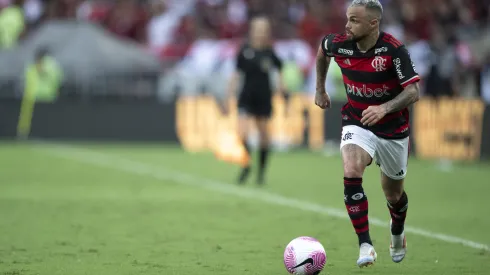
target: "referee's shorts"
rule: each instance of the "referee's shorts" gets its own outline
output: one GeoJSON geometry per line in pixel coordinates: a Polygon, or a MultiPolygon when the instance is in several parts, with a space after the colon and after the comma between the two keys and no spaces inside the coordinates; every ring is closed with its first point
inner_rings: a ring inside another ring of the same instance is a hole
{"type": "Polygon", "coordinates": [[[238,100],[238,111],[239,115],[243,115],[264,118],[270,118],[272,114],[272,99],[262,96],[241,96],[238,100]]]}

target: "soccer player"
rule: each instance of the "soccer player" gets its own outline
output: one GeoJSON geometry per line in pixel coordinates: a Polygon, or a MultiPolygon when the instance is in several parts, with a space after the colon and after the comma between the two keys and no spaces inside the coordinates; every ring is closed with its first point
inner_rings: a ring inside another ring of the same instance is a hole
{"type": "MultiPolygon", "coordinates": [[[[270,39],[270,24],[267,18],[263,17],[255,17],[250,24],[250,34],[249,41],[242,46],[237,55],[236,60],[236,70],[231,79],[228,94],[229,98],[232,98],[234,94],[241,75],[244,77],[241,92],[238,97],[238,113],[239,111],[238,126],[239,134],[249,155],[250,153],[250,148],[247,142],[249,119],[253,120],[258,130],[260,141],[260,156],[257,183],[264,184],[264,175],[267,163],[269,153],[270,141],[268,130],[268,123],[272,113],[272,98],[273,94],[270,79],[270,72],[274,69],[281,70],[282,66],[282,62],[275,53],[272,47],[270,39]]],[[[250,174],[250,164],[246,164],[241,170],[238,181],[240,183],[244,183],[250,174]]],[[[284,93],[281,74],[279,82],[279,90],[284,93]]]]}
{"type": "Polygon", "coordinates": [[[409,107],[419,99],[419,87],[417,83],[420,79],[414,68],[406,47],[391,35],[380,31],[380,23],[384,10],[378,0],[354,0],[347,10],[347,21],[345,33],[340,34],[332,33],[324,37],[318,50],[316,62],[317,75],[315,104],[324,109],[330,107],[331,102],[324,86],[329,61],[333,57],[341,68],[348,99],[341,111],[343,128],[340,147],[343,161],[344,179],[344,199],[347,211],[359,240],[360,254],[356,264],[360,267],[372,265],[377,257],[369,232],[368,209],[368,200],[362,186],[364,171],[374,158],[381,171],[381,185],[384,192],[391,217],[390,225],[391,233],[390,253],[393,261],[397,263],[404,259],[406,252],[406,240],[404,232],[404,226],[408,205],[408,198],[404,188],[404,179],[406,175],[409,150],[409,107]]]}

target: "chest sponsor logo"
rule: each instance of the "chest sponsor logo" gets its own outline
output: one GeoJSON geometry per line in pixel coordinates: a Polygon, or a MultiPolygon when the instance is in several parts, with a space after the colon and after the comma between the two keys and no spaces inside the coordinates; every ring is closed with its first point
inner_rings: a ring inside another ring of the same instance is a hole
{"type": "Polygon", "coordinates": [[[384,96],[389,96],[390,94],[388,93],[389,87],[383,84],[383,88],[370,89],[365,85],[361,85],[363,86],[359,87],[352,85],[346,84],[347,88],[347,94],[349,95],[353,95],[364,98],[370,98],[374,96],[375,97],[380,98],[384,96]]]}

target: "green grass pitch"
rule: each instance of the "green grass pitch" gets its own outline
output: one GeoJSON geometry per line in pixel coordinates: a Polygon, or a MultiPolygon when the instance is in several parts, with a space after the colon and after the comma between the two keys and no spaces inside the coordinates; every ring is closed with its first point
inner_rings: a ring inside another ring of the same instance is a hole
{"type": "Polygon", "coordinates": [[[102,274],[106,275],[153,274],[177,275],[190,274],[249,274],[264,275],[287,274],[283,265],[283,251],[289,241],[298,236],[312,236],[320,240],[326,249],[328,262],[323,274],[407,274],[441,274],[445,275],[490,274],[489,232],[490,224],[488,200],[490,193],[490,167],[488,163],[455,165],[451,171],[439,171],[433,162],[410,159],[406,188],[410,201],[407,223],[414,230],[407,234],[408,248],[407,258],[400,264],[393,263],[389,255],[389,216],[379,183],[379,169],[375,166],[369,167],[364,180],[370,207],[370,217],[377,220],[377,224],[371,226],[371,232],[378,255],[378,262],[372,267],[360,270],[355,264],[358,255],[357,240],[349,220],[339,214],[346,210],[343,201],[342,166],[339,158],[308,152],[273,153],[269,167],[268,184],[262,188],[255,186],[253,179],[243,188],[233,183],[239,168],[216,160],[210,153],[189,154],[174,146],[154,145],[139,146],[107,144],[81,144],[68,146],[28,143],[2,143],[0,149],[0,275],[27,274],[102,274]],[[464,246],[458,238],[478,243],[464,246]]]}

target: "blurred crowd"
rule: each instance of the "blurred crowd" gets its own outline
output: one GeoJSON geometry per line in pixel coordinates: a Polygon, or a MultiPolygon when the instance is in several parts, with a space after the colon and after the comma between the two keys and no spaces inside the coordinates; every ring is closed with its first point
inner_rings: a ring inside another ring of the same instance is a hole
{"type": "MultiPolygon", "coordinates": [[[[221,39],[242,39],[246,37],[248,20],[255,15],[265,14],[271,17],[274,39],[300,39],[306,42],[314,49],[318,46],[319,41],[326,33],[343,31],[345,24],[345,9],[350,1],[342,0],[138,0],[0,0],[1,14],[7,9],[14,7],[23,11],[16,16],[23,16],[24,25],[18,35],[19,40],[27,33],[46,20],[61,19],[89,20],[98,23],[116,35],[146,45],[158,52],[161,58],[179,58],[185,55],[188,48],[195,41],[202,38],[221,39]]],[[[385,10],[383,29],[401,40],[407,45],[418,70],[424,80],[425,94],[431,96],[447,95],[452,96],[482,96],[490,103],[490,48],[488,43],[490,34],[490,0],[381,0],[385,10]]],[[[0,16],[0,33],[7,27],[1,20],[6,16],[0,16]]]]}

